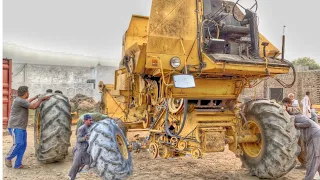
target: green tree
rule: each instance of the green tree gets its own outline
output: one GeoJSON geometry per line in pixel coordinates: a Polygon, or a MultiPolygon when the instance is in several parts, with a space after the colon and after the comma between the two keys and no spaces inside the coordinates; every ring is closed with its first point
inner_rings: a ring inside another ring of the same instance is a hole
{"type": "Polygon", "coordinates": [[[303,58],[299,58],[293,61],[292,63],[295,65],[308,66],[310,70],[313,70],[320,69],[320,65],[313,59],[312,59],[309,57],[301,57],[303,58]]]}

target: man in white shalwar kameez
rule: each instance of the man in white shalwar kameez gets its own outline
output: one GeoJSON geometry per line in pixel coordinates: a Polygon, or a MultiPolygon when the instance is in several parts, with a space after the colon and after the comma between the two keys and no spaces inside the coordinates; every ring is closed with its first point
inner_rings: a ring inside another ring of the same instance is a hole
{"type": "Polygon", "coordinates": [[[311,92],[307,91],[305,96],[301,102],[303,107],[302,108],[302,114],[307,117],[310,118],[311,118],[311,104],[310,99],[309,97],[310,93],[311,92]]]}

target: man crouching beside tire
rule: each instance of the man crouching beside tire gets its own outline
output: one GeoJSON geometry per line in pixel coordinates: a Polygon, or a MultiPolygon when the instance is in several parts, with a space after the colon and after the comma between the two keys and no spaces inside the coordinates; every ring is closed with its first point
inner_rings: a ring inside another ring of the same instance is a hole
{"type": "Polygon", "coordinates": [[[289,98],[284,98],[282,101],[285,106],[288,113],[295,116],[295,127],[301,131],[301,135],[302,139],[307,145],[307,158],[306,175],[304,179],[305,180],[313,180],[314,177],[317,171],[320,173],[320,129],[319,125],[307,117],[301,114],[297,109],[290,107],[292,102],[289,98]]]}
{"type": "Polygon", "coordinates": [[[85,165],[89,165],[90,163],[90,154],[87,153],[87,149],[89,145],[88,142],[89,137],[88,136],[89,129],[92,123],[92,117],[89,115],[85,115],[84,118],[84,124],[81,126],[79,128],[77,133],[76,144],[73,150],[73,162],[72,166],[68,175],[69,179],[73,180],[75,179],[77,174],[85,165]]]}

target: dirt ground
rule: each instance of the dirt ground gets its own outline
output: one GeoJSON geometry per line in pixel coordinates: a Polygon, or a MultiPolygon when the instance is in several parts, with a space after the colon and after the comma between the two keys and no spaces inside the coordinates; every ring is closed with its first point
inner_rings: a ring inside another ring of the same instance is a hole
{"type": "MultiPolygon", "coordinates": [[[[249,176],[246,169],[241,168],[241,162],[232,152],[214,153],[205,155],[203,159],[197,160],[187,156],[185,157],[173,159],[151,159],[148,152],[141,152],[139,153],[133,153],[134,169],[133,175],[128,179],[133,180],[146,180],[179,179],[205,180],[209,179],[226,180],[236,179],[239,180],[255,180],[259,178],[249,176]]],[[[3,179],[12,180],[18,179],[29,180],[46,180],[67,179],[66,176],[72,164],[71,147],[69,149],[69,155],[64,161],[51,164],[42,164],[37,161],[34,152],[34,146],[33,127],[29,126],[27,130],[28,134],[28,140],[27,149],[23,161],[24,164],[30,167],[29,169],[16,170],[11,168],[7,168],[3,163],[3,179]]],[[[306,170],[300,170],[294,169],[284,177],[280,178],[282,180],[303,179],[306,170]]],[[[6,133],[3,134],[3,155],[4,157],[9,150],[12,144],[12,137],[6,133]]],[[[78,180],[97,180],[101,179],[91,171],[80,173],[77,177],[78,180]]],[[[71,138],[72,148],[75,142],[75,130],[76,126],[72,126],[73,132],[71,138]]]]}

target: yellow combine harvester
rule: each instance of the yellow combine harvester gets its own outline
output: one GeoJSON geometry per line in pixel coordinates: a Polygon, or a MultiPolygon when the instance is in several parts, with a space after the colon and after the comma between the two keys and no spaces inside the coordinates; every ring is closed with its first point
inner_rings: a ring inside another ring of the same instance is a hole
{"type": "MultiPolygon", "coordinates": [[[[123,58],[118,69],[115,73],[115,80],[114,85],[105,85],[101,81],[99,85],[102,96],[102,112],[114,118],[119,118],[125,123],[128,138],[131,142],[145,137],[148,141],[147,145],[154,158],[159,156],[163,158],[176,157],[180,155],[190,154],[195,158],[201,158],[204,153],[222,152],[228,144],[228,149],[238,155],[251,174],[263,178],[276,178],[284,175],[294,168],[300,149],[297,143],[299,134],[295,128],[293,121],[282,106],[273,101],[252,99],[245,103],[241,104],[238,99],[240,94],[245,87],[253,87],[266,78],[288,73],[292,64],[282,58],[276,58],[281,54],[278,49],[262,35],[258,31],[256,10],[257,6],[256,2],[250,9],[244,9],[245,15],[241,12],[239,3],[216,0],[153,0],[150,17],[133,15],[128,28],[123,37],[123,58]]],[[[278,80],[284,87],[291,87],[294,82],[287,84],[278,80]]]]}

